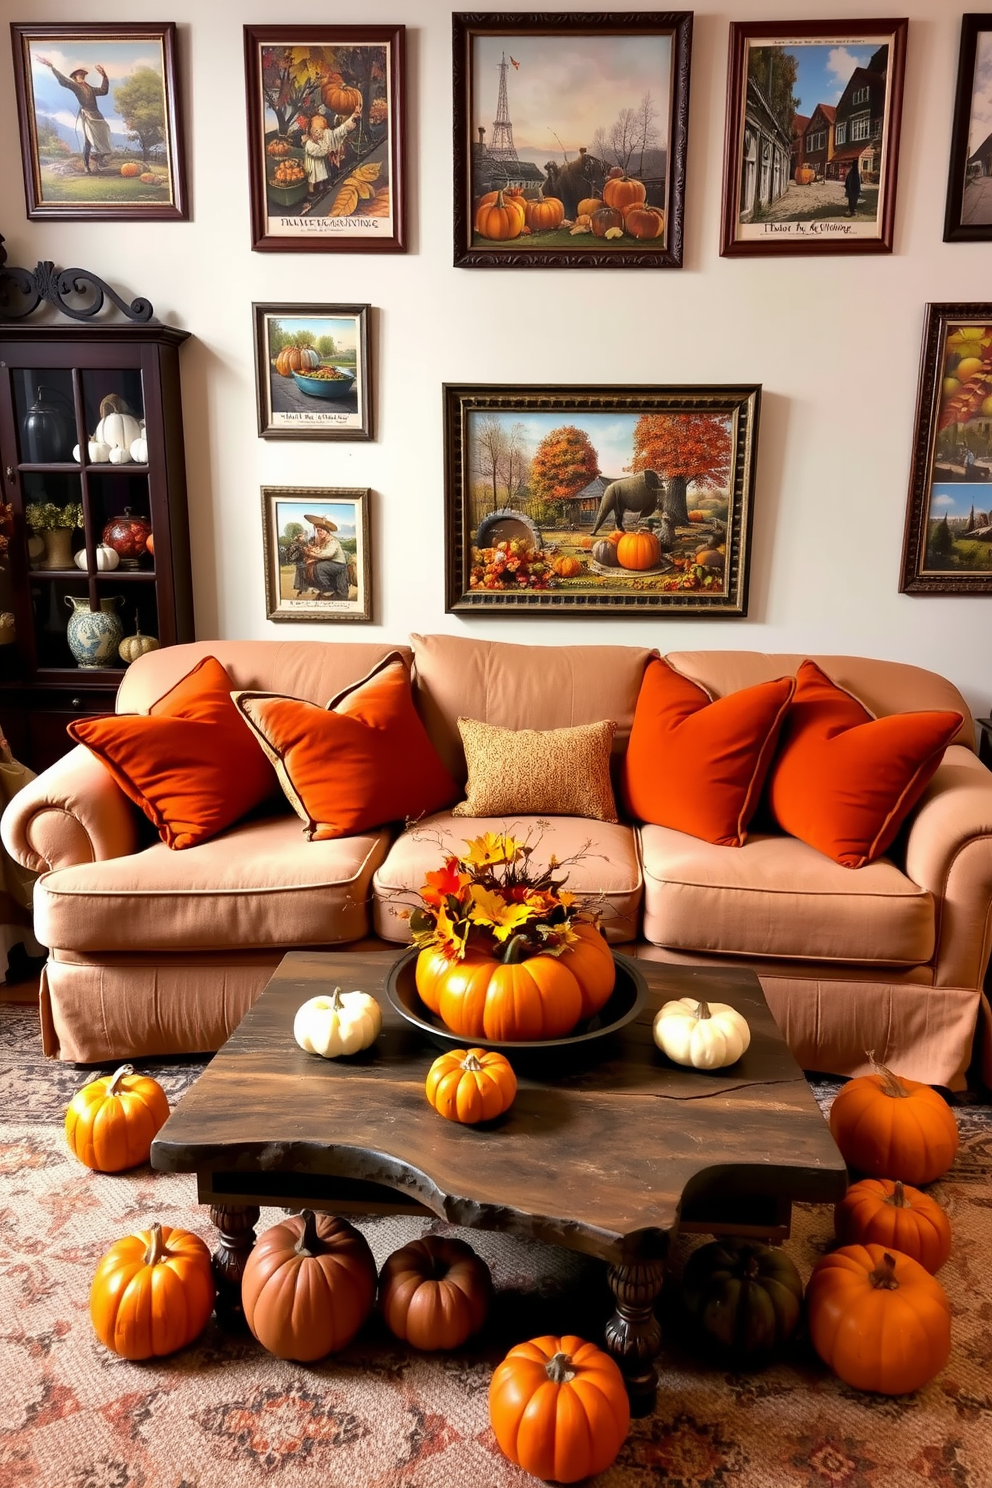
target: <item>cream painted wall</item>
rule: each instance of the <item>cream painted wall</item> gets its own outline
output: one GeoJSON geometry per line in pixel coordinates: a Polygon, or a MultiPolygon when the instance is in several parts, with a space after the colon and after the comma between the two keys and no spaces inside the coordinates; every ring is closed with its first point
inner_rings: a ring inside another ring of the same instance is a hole
{"type": "Polygon", "coordinates": [[[359,640],[437,630],[519,642],[616,642],[659,646],[859,653],[915,662],[950,675],[980,715],[992,702],[991,598],[905,597],[897,593],[925,303],[992,299],[992,244],[944,244],[941,239],[960,23],[960,7],[928,0],[846,0],[844,17],[908,14],[910,22],[894,254],[874,257],[732,260],[719,257],[721,179],[729,22],[830,14],[789,0],[700,0],[694,11],[684,268],[657,272],[455,269],[452,265],[450,8],[432,0],[413,6],[374,0],[330,13],[250,0],[116,0],[0,0],[3,21],[177,20],[180,31],[192,212],[190,222],[141,225],[27,223],[24,212],[9,54],[0,59],[4,149],[0,154],[1,227],[12,263],[84,265],[127,293],[151,297],[158,317],[192,332],[182,357],[198,636],[359,640]],[[444,614],[441,384],[445,383],[759,383],[763,385],[748,618],[720,620],[460,618],[444,614]],[[260,254],[250,251],[242,32],[243,23],[397,22],[407,24],[409,249],[406,255],[260,254]],[[353,445],[262,441],[256,433],[251,302],[367,302],[376,308],[377,439],[353,445]],[[275,626],[265,619],[259,486],[295,484],[373,488],[376,582],[374,626],[275,626]]]}

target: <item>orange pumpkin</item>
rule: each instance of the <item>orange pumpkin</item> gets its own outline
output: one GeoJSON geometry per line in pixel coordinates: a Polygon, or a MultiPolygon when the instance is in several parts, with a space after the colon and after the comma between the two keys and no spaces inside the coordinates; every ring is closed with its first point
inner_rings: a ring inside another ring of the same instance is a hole
{"type": "Polygon", "coordinates": [[[706,521],[708,515],[705,511],[698,509],[688,511],[688,518],[691,523],[700,523],[706,521]]]}
{"type": "Polygon", "coordinates": [[[826,1255],[815,1265],[805,1291],[810,1339],[821,1358],[844,1382],[856,1388],[893,1396],[916,1391],[936,1376],[948,1362],[951,1342],[950,1305],[941,1284],[916,1260],[878,1244],[847,1246],[826,1255]]]}
{"type": "Polygon", "coordinates": [[[661,555],[660,541],[652,531],[636,531],[623,535],[617,546],[617,554],[620,566],[626,569],[641,571],[649,569],[657,565],[661,555]]]}
{"type": "Polygon", "coordinates": [[[379,1279],[380,1308],[388,1329],[396,1336],[421,1350],[456,1349],[484,1325],[493,1292],[490,1270],[465,1241],[428,1235],[393,1252],[385,1261],[379,1279]]]}
{"type": "Polygon", "coordinates": [[[664,214],[658,209],[641,204],[636,204],[627,208],[624,215],[625,230],[637,239],[643,240],[658,238],[664,231],[664,214]]]}
{"type": "Polygon", "coordinates": [[[598,210],[603,207],[604,203],[601,198],[589,198],[579,201],[577,209],[576,220],[578,220],[584,215],[590,217],[598,210]]]}
{"type": "Polygon", "coordinates": [[[697,552],[694,561],[698,564],[722,572],[724,568],[724,556],[717,549],[706,547],[697,552]]]}
{"type": "Polygon", "coordinates": [[[320,358],[314,349],[305,346],[289,345],[282,348],[276,357],[275,368],[280,375],[290,377],[294,371],[305,374],[320,367],[320,358]]]}
{"type": "Polygon", "coordinates": [[[147,184],[155,184],[159,181],[157,176],[154,172],[146,171],[141,173],[139,178],[142,183],[147,184]]]}
{"type": "Polygon", "coordinates": [[[525,202],[525,221],[532,231],[552,231],[560,227],[564,219],[564,205],[558,198],[550,196],[525,202]]]}
{"type": "Polygon", "coordinates": [[[579,538],[578,545],[584,550],[590,550],[593,545],[593,539],[591,535],[586,534],[579,538]]]}
{"type": "Polygon", "coordinates": [[[552,565],[554,572],[561,577],[569,578],[578,575],[582,569],[582,563],[578,558],[569,555],[555,559],[552,565]]]}
{"type": "Polygon", "coordinates": [[[242,1281],[242,1302],[246,1324],[266,1349],[278,1357],[309,1363],[345,1346],[354,1336],[373,1308],[378,1277],[370,1248],[359,1231],[342,1219],[305,1210],[264,1231],[249,1254],[242,1281]]]}
{"type": "Polygon", "coordinates": [[[578,939],[567,947],[562,956],[565,965],[578,980],[582,997],[581,1019],[593,1016],[608,1000],[614,989],[616,970],[612,952],[607,942],[596,926],[584,921],[572,921],[572,929],[578,939]]]}
{"type": "Polygon", "coordinates": [[[362,106],[363,96],[359,89],[346,85],[340,75],[334,75],[320,88],[323,104],[337,114],[349,116],[362,106]]]}
{"type": "Polygon", "coordinates": [[[134,162],[126,162],[120,166],[120,173],[122,177],[129,178],[134,178],[140,176],[141,172],[141,166],[134,162]]]}
{"type": "Polygon", "coordinates": [[[503,191],[498,191],[494,202],[483,201],[477,210],[475,220],[475,230],[482,236],[498,241],[511,240],[519,236],[525,224],[525,209],[523,203],[512,197],[508,199],[503,191]]]}
{"type": "Polygon", "coordinates": [[[568,1484],[605,1471],[617,1456],[630,1428],[629,1403],[623,1377],[615,1361],[604,1351],[574,1335],[540,1337],[514,1346],[494,1371],[489,1390],[490,1419],[499,1447],[512,1462],[539,1478],[568,1484]]]}
{"type": "Polygon", "coordinates": [[[517,1081],[509,1061],[499,1052],[480,1049],[453,1049],[441,1054],[432,1064],[426,1080],[426,1097],[431,1106],[446,1118],[464,1124],[472,1124],[493,1119],[509,1108],[516,1095],[517,1081]]]}
{"type": "Polygon", "coordinates": [[[151,1142],[170,1114],[169,1103],[161,1086],[153,1078],[135,1074],[131,1065],[125,1063],[113,1075],[101,1077],[85,1085],[73,1097],[66,1111],[65,1130],[69,1146],[74,1155],[90,1169],[100,1172],[120,1172],[148,1161],[151,1142]]]}
{"type": "Polygon", "coordinates": [[[950,1254],[952,1240],[950,1223],[944,1209],[930,1196],[899,1181],[869,1178],[852,1184],[843,1200],[835,1206],[834,1221],[836,1236],[842,1245],[875,1243],[900,1252],[919,1262],[932,1274],[936,1274],[950,1254]]]}
{"type": "Polygon", "coordinates": [[[461,1037],[508,1041],[538,1040],[562,1037],[570,1033],[582,1015],[583,995],[577,979],[565,964],[565,958],[541,954],[519,961],[502,962],[480,950],[471,948],[462,959],[449,963],[444,973],[436,977],[432,993],[437,999],[437,1013],[446,1026],[461,1037]]]}
{"type": "Polygon", "coordinates": [[[154,1223],[150,1229],[118,1240],[99,1262],[90,1291],[90,1315],[99,1340],[110,1350],[129,1360],[142,1360],[169,1354],[191,1343],[205,1327],[213,1310],[215,1291],[210,1253],[204,1242],[195,1233],[154,1223]]]}
{"type": "Polygon", "coordinates": [[[928,1085],[894,1075],[890,1070],[876,1064],[872,1074],[856,1077],[841,1088],[830,1109],[829,1124],[832,1135],[848,1165],[872,1177],[891,1177],[916,1186],[934,1181],[949,1169],[958,1150],[959,1134],[954,1114],[943,1098],[928,1085]]]}
{"type": "Polygon", "coordinates": [[[623,228],[623,216],[619,210],[607,205],[602,207],[591,215],[590,223],[593,234],[604,239],[608,231],[623,228]]]}
{"type": "Polygon", "coordinates": [[[620,210],[645,202],[646,197],[646,188],[642,181],[622,175],[606,180],[603,191],[603,200],[607,206],[620,210]]]}

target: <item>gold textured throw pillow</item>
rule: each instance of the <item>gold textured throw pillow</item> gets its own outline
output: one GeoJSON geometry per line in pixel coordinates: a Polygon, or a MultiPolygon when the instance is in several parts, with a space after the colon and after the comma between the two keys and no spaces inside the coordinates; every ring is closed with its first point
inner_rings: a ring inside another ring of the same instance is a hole
{"type": "Polygon", "coordinates": [[[508,729],[460,716],[458,722],[468,768],[466,799],[453,808],[454,817],[490,817],[516,813],[555,816],[581,816],[612,822],[618,821],[610,774],[610,762],[615,723],[609,720],[574,727],[548,730],[508,729]]]}

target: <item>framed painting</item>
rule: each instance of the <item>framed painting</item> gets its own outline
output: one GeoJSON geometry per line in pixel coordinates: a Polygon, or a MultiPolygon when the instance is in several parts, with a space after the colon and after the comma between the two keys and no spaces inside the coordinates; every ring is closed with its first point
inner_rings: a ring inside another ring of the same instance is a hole
{"type": "Polygon", "coordinates": [[[252,245],[255,251],[320,251],[375,252],[404,251],[404,26],[244,26],[252,245]]]}
{"type": "Polygon", "coordinates": [[[898,151],[908,22],[904,19],[731,23],[721,251],[724,256],[892,252],[898,151]]]}
{"type": "Polygon", "coordinates": [[[684,201],[692,11],[600,14],[453,14],[455,204],[454,209],[454,265],[491,267],[678,268],[682,265],[684,201]]]}
{"type": "Polygon", "coordinates": [[[962,18],[959,65],[954,113],[943,240],[948,241],[984,241],[992,239],[992,14],[964,14],[962,18]]]}
{"type": "Polygon", "coordinates": [[[262,487],[266,607],[267,618],[273,621],[372,621],[372,576],[369,519],[369,490],[344,488],[262,487]]]}
{"type": "Polygon", "coordinates": [[[992,594],[992,303],[927,305],[916,420],[916,429],[904,543],[900,592],[912,594],[992,594]]]}
{"type": "Polygon", "coordinates": [[[368,317],[370,306],[273,305],[254,304],[258,426],[260,437],[355,440],[372,439],[368,317]]]}
{"type": "Polygon", "coordinates": [[[630,614],[741,616],[746,615],[753,484],[760,398],[759,386],[641,387],[444,386],[446,539],[446,609],[455,613],[579,615],[630,614]]]}
{"type": "Polygon", "coordinates": [[[122,220],[183,220],[188,218],[174,23],[155,24],[122,22],[81,25],[11,23],[14,71],[27,212],[29,219],[122,220]]]}

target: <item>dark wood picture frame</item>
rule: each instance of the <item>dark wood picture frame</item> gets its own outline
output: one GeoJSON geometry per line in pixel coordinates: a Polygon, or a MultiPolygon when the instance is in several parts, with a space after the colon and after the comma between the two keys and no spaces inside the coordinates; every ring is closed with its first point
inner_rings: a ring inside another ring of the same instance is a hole
{"type": "Polygon", "coordinates": [[[293,25],[244,26],[252,249],[264,252],[405,252],[405,27],[401,25],[293,25]],[[315,137],[313,119],[324,119],[322,132],[340,130],[342,135],[332,151],[327,140],[321,155],[308,155],[307,141],[315,137]],[[291,180],[277,181],[273,172],[280,168],[294,172],[291,180]]]}
{"type": "Polygon", "coordinates": [[[760,386],[676,387],[444,385],[446,612],[462,614],[746,616],[760,386]],[[569,470],[569,491],[561,490],[560,471],[569,470]],[[620,530],[637,540],[628,544],[615,536],[620,530]]]}
{"type": "Polygon", "coordinates": [[[984,411],[985,404],[992,410],[992,303],[937,303],[927,304],[916,414],[916,427],[903,550],[900,592],[910,594],[992,594],[992,415],[984,411]]]}
{"type": "Polygon", "coordinates": [[[66,219],[81,221],[159,221],[188,219],[182,111],[177,57],[177,28],[173,21],[161,24],[120,22],[83,24],[11,23],[15,92],[17,104],[27,216],[31,220],[66,219]],[[103,101],[112,95],[105,62],[118,82],[114,95],[126,84],[123,71],[137,50],[146,66],[149,46],[159,46],[162,63],[162,122],[149,129],[146,119],[133,128],[134,119],[118,112],[118,104],[103,101]],[[78,114],[72,134],[56,117],[57,106],[64,109],[72,98],[78,114]],[[39,96],[41,86],[58,90],[47,106],[39,96]],[[91,180],[100,187],[89,197],[86,189],[91,180]],[[67,72],[52,62],[50,54],[57,56],[67,72]],[[46,66],[56,81],[47,83],[46,66]]]}
{"type": "Polygon", "coordinates": [[[373,438],[373,409],[371,379],[369,317],[370,305],[287,304],[253,303],[255,346],[256,395],[259,437],[270,439],[369,440],[373,438]],[[318,372],[334,367],[346,374],[349,387],[342,389],[337,379],[308,377],[303,357],[286,355],[280,364],[279,353],[310,349],[319,360],[318,372]],[[322,337],[338,342],[331,350],[322,337]]]}
{"type": "Polygon", "coordinates": [[[725,142],[721,255],[728,256],[891,253],[893,245],[897,171],[908,23],[907,19],[854,19],[838,21],[731,22],[725,142]],[[774,75],[774,57],[789,57],[798,73],[797,57],[786,50],[791,42],[806,57],[808,74],[801,85],[816,90],[819,59],[811,49],[857,48],[865,57],[851,72],[836,105],[795,94],[780,70],[774,75]],[[769,53],[769,84],[761,89],[751,73],[751,48],[769,53]],[[796,98],[813,112],[801,113],[793,107],[796,98]],[[780,89],[788,91],[784,103],[780,102],[780,89]]]}
{"type": "Polygon", "coordinates": [[[453,14],[454,154],[454,264],[461,267],[678,268],[682,266],[692,11],[656,12],[501,14],[453,14]],[[542,51],[552,44],[598,70],[604,102],[593,88],[577,102],[569,97],[568,108],[589,106],[589,116],[535,121],[542,137],[529,152],[548,156],[547,166],[518,158],[510,121],[503,120],[509,69],[517,83],[538,71],[542,51]],[[478,201],[504,182],[538,204],[558,191],[563,210],[560,223],[544,222],[528,211],[516,234],[502,241],[477,232],[478,201]],[[633,165],[637,145],[618,140],[612,116],[591,112],[598,107],[635,113],[642,108],[640,158],[623,199],[599,220],[582,223],[578,200],[597,199],[610,164],[633,165]],[[491,39],[499,48],[498,79],[478,77],[475,56],[491,39]],[[634,230],[624,210],[643,188],[650,211],[640,213],[634,230]],[[633,88],[628,106],[616,99],[625,83],[633,88]],[[493,104],[497,111],[488,146],[481,120],[493,121],[493,104]],[[638,83],[627,83],[633,67],[639,67],[638,83]],[[665,96],[661,110],[654,110],[652,97],[665,96]],[[610,70],[611,41],[616,58],[610,70]],[[555,126],[567,134],[563,144],[555,126]],[[596,140],[605,153],[595,154],[596,140]]]}
{"type": "Polygon", "coordinates": [[[318,488],[294,486],[262,487],[262,517],[267,619],[277,622],[312,622],[365,623],[373,619],[370,490],[366,488],[318,488]],[[331,522],[343,536],[334,540],[341,542],[349,565],[347,598],[325,587],[335,576],[313,571],[302,544],[317,534],[319,526],[312,521],[314,517],[331,522]],[[289,550],[278,527],[288,519],[303,528],[299,549],[289,550]],[[352,539],[356,545],[353,554],[350,549],[352,539]],[[357,590],[353,599],[350,594],[351,587],[357,590]]]}
{"type": "Polygon", "coordinates": [[[988,134],[976,142],[971,139],[976,91],[976,75],[982,65],[992,63],[992,13],[962,15],[958,74],[954,109],[943,241],[989,241],[992,236],[992,135],[988,134]],[[983,45],[982,37],[989,40],[983,45]]]}

